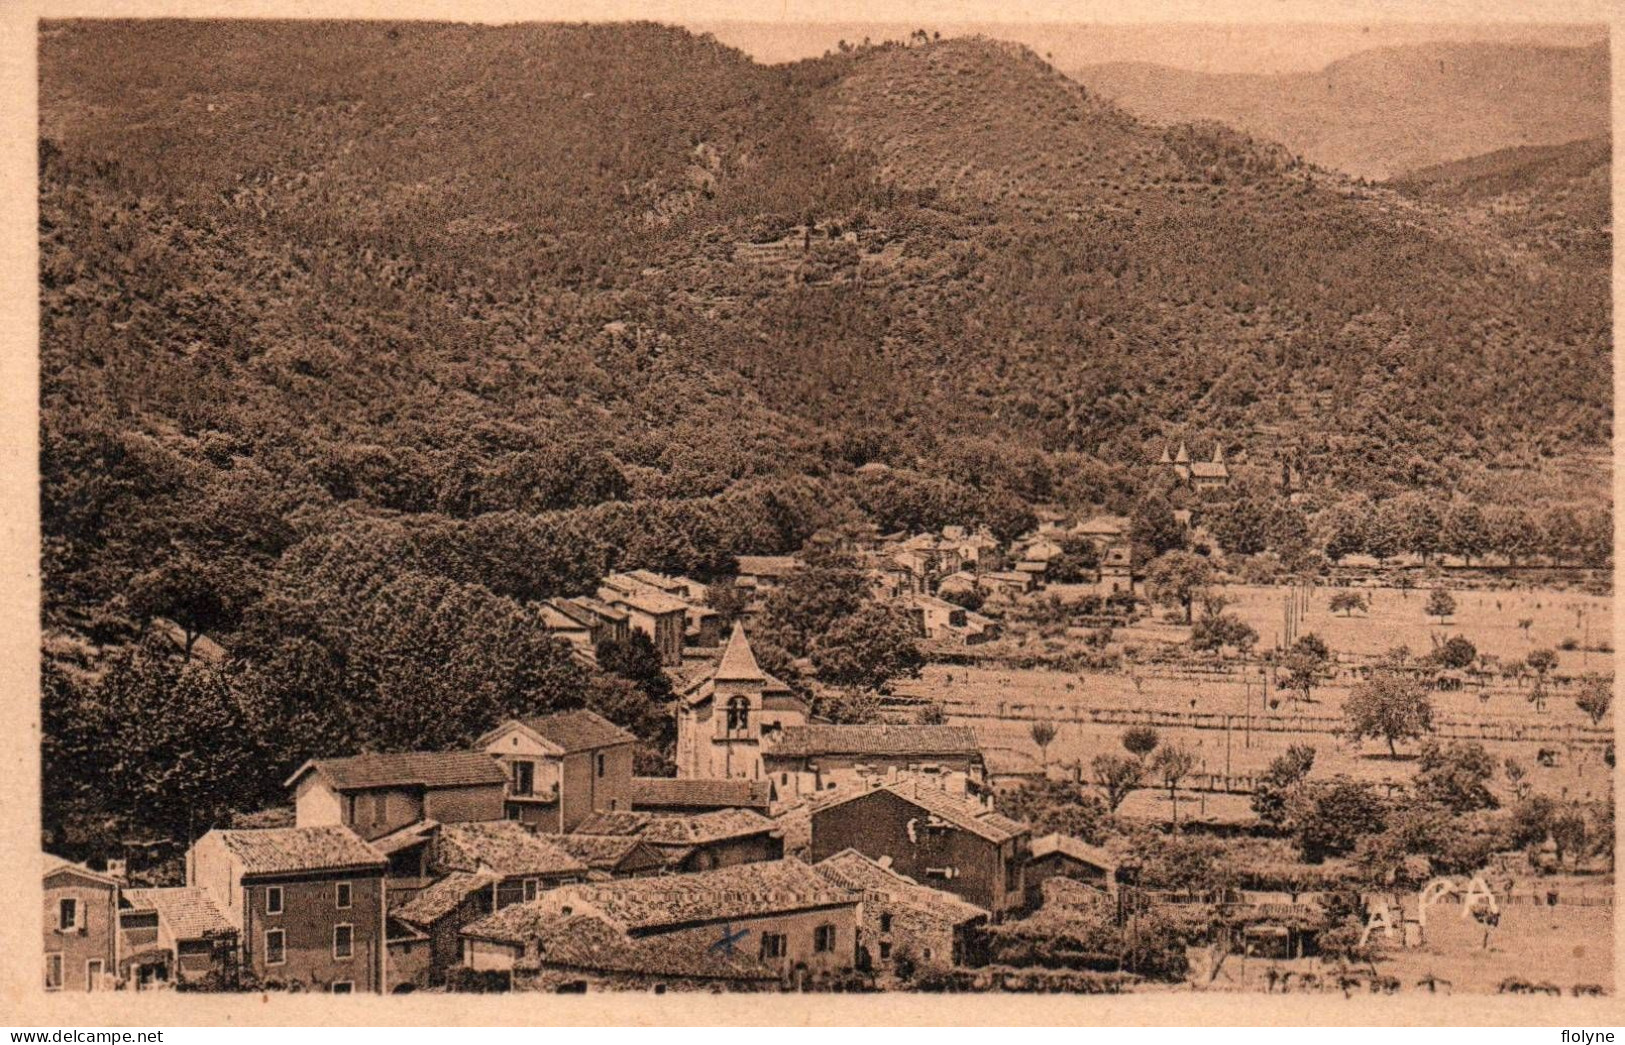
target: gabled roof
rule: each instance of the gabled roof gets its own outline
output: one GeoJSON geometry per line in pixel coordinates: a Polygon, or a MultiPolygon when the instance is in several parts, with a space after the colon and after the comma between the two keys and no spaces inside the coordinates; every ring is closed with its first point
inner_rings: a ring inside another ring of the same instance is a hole
{"type": "Polygon", "coordinates": [[[642,851],[646,864],[653,867],[664,866],[666,857],[658,850],[648,845],[635,835],[562,834],[549,837],[558,846],[593,870],[613,872],[621,867],[629,858],[642,851]]]}
{"type": "Polygon", "coordinates": [[[133,909],[147,911],[155,911],[172,936],[178,940],[199,940],[209,935],[232,932],[235,928],[221,912],[207,889],[194,886],[167,888],[133,888],[124,890],[123,895],[133,909]]]}
{"type": "Polygon", "coordinates": [[[339,826],[322,826],[245,830],[214,830],[204,837],[218,836],[225,849],[241,862],[245,875],[295,874],[304,872],[351,869],[364,870],[386,868],[387,860],[383,854],[347,828],[339,826]]]}
{"type": "Polygon", "coordinates": [[[777,981],[780,971],[764,962],[745,945],[728,949],[715,947],[718,938],[714,930],[699,929],[683,930],[635,939],[603,919],[589,915],[556,913],[540,902],[510,906],[467,927],[465,936],[537,947],[537,957],[520,959],[519,967],[549,967],[592,973],[715,981],[777,981]]]}
{"type": "Polygon", "coordinates": [[[851,802],[866,799],[883,791],[925,810],[929,814],[951,825],[998,844],[1030,833],[1030,826],[988,809],[971,799],[950,793],[939,787],[906,780],[879,788],[858,790],[845,795],[840,795],[815,811],[814,818],[828,810],[851,802]]]}
{"type": "Polygon", "coordinates": [[[393,916],[423,927],[427,927],[458,908],[474,891],[489,887],[500,880],[499,876],[489,873],[456,870],[449,873],[417,893],[406,902],[389,913],[393,916]]]}
{"type": "Polygon", "coordinates": [[[777,831],[775,821],[747,809],[721,809],[692,815],[656,815],[648,813],[616,811],[596,812],[577,826],[576,833],[585,835],[637,837],[647,842],[665,847],[701,845],[777,831]]]}
{"type": "Polygon", "coordinates": [[[1072,532],[1079,535],[1096,536],[1117,536],[1127,533],[1132,525],[1128,516],[1102,514],[1091,517],[1075,527],[1072,532]]]}
{"type": "Polygon", "coordinates": [[[624,622],[628,620],[626,612],[595,598],[587,596],[581,596],[567,600],[573,605],[599,618],[616,622],[624,622]]]}
{"type": "Polygon", "coordinates": [[[770,757],[811,757],[821,755],[867,755],[919,757],[980,754],[980,747],[973,729],[964,726],[885,724],[861,725],[818,725],[786,726],[776,744],[763,753],[770,757]]]}
{"type": "Polygon", "coordinates": [[[585,874],[587,866],[543,836],[533,834],[517,821],[499,820],[442,825],[437,833],[434,844],[434,863],[444,868],[468,871],[484,871],[504,877],[585,874]]]}
{"type": "Polygon", "coordinates": [[[717,681],[765,682],[767,677],[757,663],[742,624],[736,620],[722,656],[712,679],[717,681]]]}
{"type": "Polygon", "coordinates": [[[324,778],[334,789],[342,791],[378,788],[416,787],[425,789],[504,784],[507,778],[503,768],[492,758],[481,751],[451,751],[378,754],[365,754],[342,758],[309,760],[290,777],[283,786],[292,788],[306,773],[314,771],[324,778]]]}
{"type": "Polygon", "coordinates": [[[119,885],[118,880],[107,874],[95,871],[86,866],[49,853],[42,853],[42,878],[61,872],[67,872],[108,885],[119,885]]]}
{"type": "Polygon", "coordinates": [[[575,914],[591,913],[623,932],[639,932],[857,903],[862,895],[835,884],[794,858],[741,864],[697,873],[620,880],[596,885],[570,885],[551,890],[536,902],[536,907],[561,913],[568,906],[575,914]]]}
{"type": "Polygon", "coordinates": [[[738,576],[752,576],[783,577],[788,575],[801,567],[800,561],[793,556],[765,556],[743,555],[736,557],[738,576]]]}
{"type": "Polygon", "coordinates": [[[657,589],[625,582],[619,587],[611,585],[607,582],[598,591],[599,598],[609,603],[623,605],[644,613],[658,616],[676,613],[685,613],[689,606],[686,602],[657,589]]]}
{"type": "Polygon", "coordinates": [[[697,807],[767,809],[771,801],[771,785],[768,781],[656,777],[635,777],[631,780],[630,801],[634,809],[692,808],[697,807]]]}
{"type": "Polygon", "coordinates": [[[1118,866],[1117,860],[1105,849],[1087,844],[1076,838],[1057,832],[1034,838],[1031,843],[1031,859],[1037,859],[1058,853],[1079,862],[1100,868],[1113,874],[1118,866]]]}
{"type": "Polygon", "coordinates": [[[887,906],[904,906],[924,915],[956,925],[989,917],[989,911],[965,901],[952,893],[926,886],[879,863],[853,848],[847,848],[814,865],[814,869],[839,886],[860,891],[887,906]]]}
{"type": "Polygon", "coordinates": [[[635,736],[591,710],[583,709],[518,720],[520,724],[565,753],[573,753],[637,742],[635,736]]]}
{"type": "Polygon", "coordinates": [[[380,837],[371,840],[370,844],[386,856],[430,841],[439,825],[437,821],[425,819],[412,823],[380,837]]]}

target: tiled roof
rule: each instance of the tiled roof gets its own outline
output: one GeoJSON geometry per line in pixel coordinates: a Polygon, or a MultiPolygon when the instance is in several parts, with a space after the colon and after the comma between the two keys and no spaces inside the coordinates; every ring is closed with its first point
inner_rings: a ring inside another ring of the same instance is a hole
{"type": "Polygon", "coordinates": [[[583,874],[589,869],[583,863],[545,838],[534,834],[517,821],[499,820],[442,825],[434,842],[434,861],[439,867],[469,871],[487,871],[503,877],[583,874]]]}
{"type": "Polygon", "coordinates": [[[452,871],[420,891],[391,912],[392,916],[426,928],[453,911],[465,901],[471,893],[490,886],[499,880],[498,876],[484,872],[452,871]]]}
{"type": "Polygon", "coordinates": [[[835,754],[917,756],[975,754],[980,750],[974,731],[964,726],[880,724],[876,725],[810,725],[785,727],[777,744],[763,753],[771,757],[806,757],[835,754]]]}
{"type": "Polygon", "coordinates": [[[47,876],[60,871],[67,871],[90,878],[108,884],[116,884],[116,880],[105,873],[95,871],[82,864],[69,861],[64,858],[48,853],[42,853],[42,876],[47,876]]]}
{"type": "Polygon", "coordinates": [[[1082,535],[1116,536],[1128,532],[1131,524],[1128,517],[1117,515],[1097,515],[1085,521],[1074,528],[1073,532],[1082,535]]]}
{"type": "MultiPolygon", "coordinates": [[[[627,857],[645,844],[637,837],[630,835],[563,834],[549,837],[551,841],[593,870],[615,871],[627,857]]],[[[658,865],[663,859],[656,850],[648,850],[651,861],[658,865]]]]}
{"type": "Polygon", "coordinates": [[[544,622],[549,609],[579,626],[590,629],[598,623],[596,616],[589,610],[571,600],[554,598],[542,604],[544,613],[544,622]]]}
{"type": "Polygon", "coordinates": [[[388,861],[380,852],[347,828],[339,826],[321,826],[248,830],[216,830],[209,833],[219,837],[225,848],[240,860],[247,875],[280,874],[327,870],[385,868],[388,861]]]}
{"type": "Polygon", "coordinates": [[[593,813],[577,826],[575,833],[582,834],[631,836],[639,833],[651,818],[649,814],[626,811],[601,811],[593,813]]]}
{"type": "Polygon", "coordinates": [[[634,777],[631,782],[630,799],[633,808],[701,807],[766,809],[770,806],[771,784],[766,781],[657,777],[634,777]]]}
{"type": "Polygon", "coordinates": [[[211,933],[231,932],[234,928],[219,910],[208,890],[201,887],[188,886],[168,888],[133,888],[124,890],[123,895],[134,909],[156,911],[162,923],[167,925],[171,935],[178,940],[199,940],[211,933]]]}
{"type": "Polygon", "coordinates": [[[905,780],[883,787],[865,791],[861,790],[838,796],[815,812],[815,832],[817,815],[830,808],[867,797],[881,791],[888,792],[915,805],[943,821],[997,844],[1030,833],[1029,826],[986,808],[973,799],[950,793],[939,786],[912,780],[905,780]]]}
{"type": "Polygon", "coordinates": [[[428,841],[439,826],[438,822],[433,820],[420,820],[371,841],[371,845],[387,857],[397,852],[428,841]]]}
{"type": "Polygon", "coordinates": [[[748,863],[697,873],[622,880],[594,885],[569,885],[549,891],[537,902],[558,913],[568,906],[576,913],[594,913],[624,931],[633,932],[698,923],[755,917],[860,901],[860,894],[834,884],[798,859],[748,863]]]}
{"type": "Polygon", "coordinates": [[[1218,462],[1193,462],[1190,466],[1191,474],[1196,477],[1227,477],[1229,473],[1226,464],[1218,462]]]}
{"type": "Polygon", "coordinates": [[[591,710],[575,710],[521,720],[523,725],[569,753],[636,742],[636,737],[591,710]]]}
{"type": "Polygon", "coordinates": [[[338,790],[396,787],[416,787],[433,788],[504,784],[507,778],[501,766],[487,754],[477,751],[451,751],[378,754],[365,754],[343,758],[310,760],[290,777],[284,786],[291,786],[308,771],[314,770],[324,777],[338,790]]]}
{"type": "Polygon", "coordinates": [[[582,596],[567,600],[572,604],[602,619],[619,622],[628,620],[627,614],[623,611],[600,600],[589,596],[582,596]]]}
{"type": "Polygon", "coordinates": [[[720,809],[692,815],[656,815],[645,813],[616,811],[595,813],[577,826],[576,833],[587,835],[636,836],[647,842],[665,847],[703,845],[734,838],[751,836],[775,830],[775,822],[749,809],[720,809]]]}
{"type": "Polygon", "coordinates": [[[879,897],[886,903],[909,907],[921,913],[955,924],[989,917],[989,911],[965,901],[951,893],[923,885],[880,864],[855,849],[848,848],[814,865],[814,869],[838,885],[879,897]]]}
{"type": "Polygon", "coordinates": [[[613,586],[606,583],[598,592],[599,598],[611,604],[622,604],[646,613],[657,615],[686,612],[687,602],[653,588],[624,582],[622,586],[613,586]]]}
{"type": "Polygon", "coordinates": [[[563,611],[549,604],[544,603],[538,608],[544,625],[549,631],[590,631],[591,625],[581,621],[574,615],[563,611]]]}
{"type": "Polygon", "coordinates": [[[516,964],[521,968],[548,967],[599,973],[695,979],[772,981],[779,979],[779,971],[759,960],[759,941],[746,938],[730,949],[716,946],[720,938],[715,929],[686,929],[634,939],[607,921],[590,915],[555,913],[546,903],[537,901],[509,906],[466,927],[464,935],[512,944],[537,945],[537,957],[526,956],[516,964]]]}
{"type": "Polygon", "coordinates": [[[1099,867],[1109,872],[1114,872],[1119,864],[1105,849],[1087,844],[1076,838],[1058,833],[1052,833],[1032,839],[1030,856],[1035,859],[1058,853],[1084,863],[1099,867]]]}
{"type": "Polygon", "coordinates": [[[682,816],[656,816],[651,818],[640,834],[644,840],[660,845],[702,845],[739,837],[746,837],[776,830],[775,822],[749,809],[722,809],[697,814],[682,816]]]}
{"type": "Polygon", "coordinates": [[[784,577],[800,568],[800,561],[792,556],[737,556],[737,574],[744,576],[784,577]]]}

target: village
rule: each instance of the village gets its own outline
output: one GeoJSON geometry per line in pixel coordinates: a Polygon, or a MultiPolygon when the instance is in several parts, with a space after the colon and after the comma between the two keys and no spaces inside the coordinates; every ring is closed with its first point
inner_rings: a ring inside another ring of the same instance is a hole
{"type": "MultiPolygon", "coordinates": [[[[151,841],[84,863],[44,853],[47,990],[546,991],[596,990],[1253,991],[1600,993],[1611,979],[1613,742],[1607,596],[1528,587],[1490,568],[1422,571],[1355,559],[1320,577],[1262,584],[1203,568],[1195,577],[1136,554],[1127,516],[1049,513],[1014,543],[968,527],[885,535],[861,529],[816,534],[799,554],[740,556],[722,607],[716,585],[639,569],[605,575],[592,595],[547,600],[539,618],[588,667],[605,647],[642,635],[670,684],[671,776],[638,772],[639,737],[588,709],[497,722],[469,749],[364,753],[308,760],[282,783],[287,802],[186,839],[151,841]],[[828,560],[862,569],[873,599],[906,615],[921,664],[881,687],[879,705],[864,715],[820,716],[807,679],[765,671],[751,640],[773,595],[828,560]],[[150,857],[165,843],[184,852],[166,865],[150,857]]],[[[1193,486],[1224,484],[1223,454],[1193,464],[1185,447],[1160,463],[1193,486]]]]}

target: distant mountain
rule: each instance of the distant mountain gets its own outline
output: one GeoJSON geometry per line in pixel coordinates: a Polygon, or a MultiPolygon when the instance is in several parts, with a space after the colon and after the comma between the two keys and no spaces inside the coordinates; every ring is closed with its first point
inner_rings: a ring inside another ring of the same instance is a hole
{"type": "Polygon", "coordinates": [[[1556,144],[1610,133],[1609,60],[1606,43],[1579,48],[1465,42],[1382,48],[1356,54],[1316,72],[1273,75],[1208,74],[1143,63],[1111,63],[1071,70],[1072,77],[1140,117],[1161,123],[1211,119],[1283,144],[1313,163],[1357,176],[1380,178],[1512,146],[1556,144]]]}

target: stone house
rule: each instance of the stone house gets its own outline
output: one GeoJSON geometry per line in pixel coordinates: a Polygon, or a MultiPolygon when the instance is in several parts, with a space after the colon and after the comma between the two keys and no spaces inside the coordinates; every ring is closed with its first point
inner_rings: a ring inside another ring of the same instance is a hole
{"type": "Polygon", "coordinates": [[[577,710],[505,722],[477,740],[477,745],[506,781],[506,816],[546,833],[566,833],[594,812],[630,809],[632,769],[637,737],[590,710],[577,710]]]}

